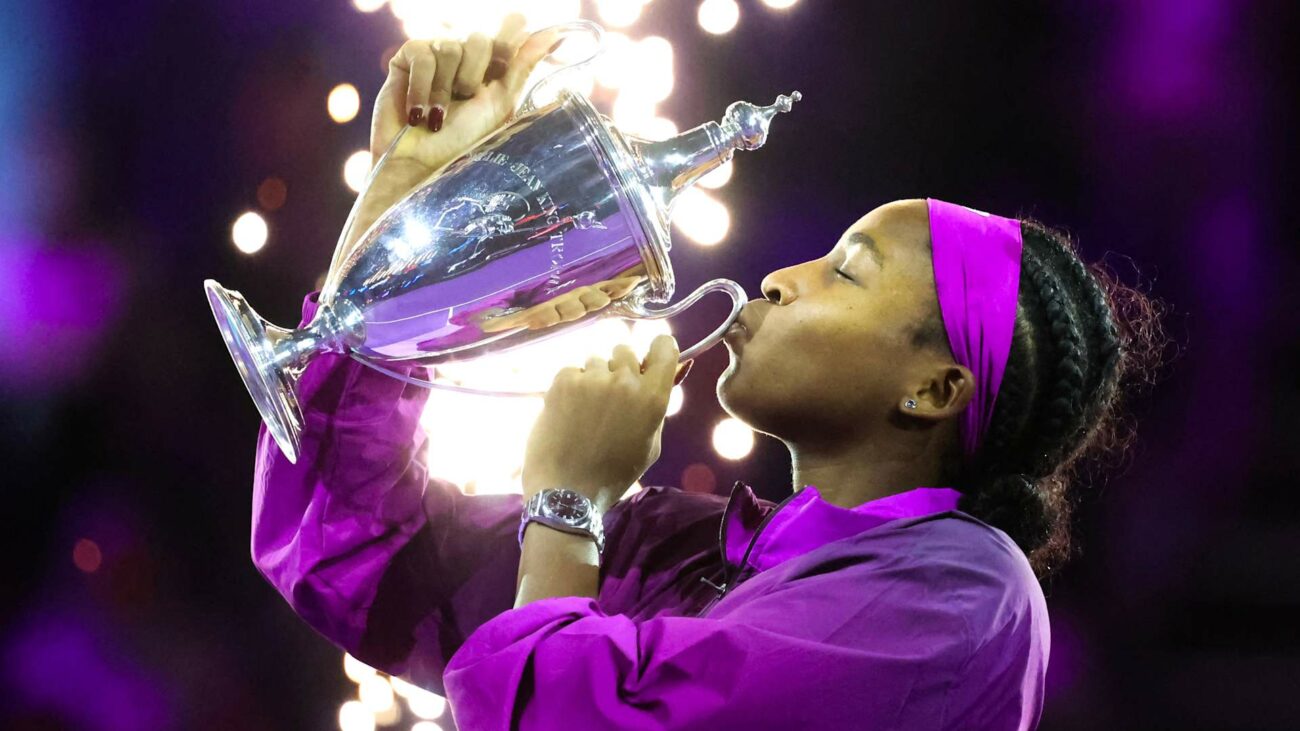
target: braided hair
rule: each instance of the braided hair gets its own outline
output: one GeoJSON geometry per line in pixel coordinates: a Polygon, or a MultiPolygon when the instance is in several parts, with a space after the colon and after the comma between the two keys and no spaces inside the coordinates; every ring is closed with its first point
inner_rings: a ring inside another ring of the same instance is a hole
{"type": "Polygon", "coordinates": [[[1071,239],[1030,219],[1020,225],[1024,242],[1015,326],[1009,356],[990,424],[979,452],[967,463],[954,452],[946,462],[949,481],[963,493],[958,508],[1006,532],[1027,555],[1036,573],[1043,578],[1070,556],[1070,517],[1073,510],[1072,483],[1109,457],[1121,456],[1132,437],[1132,426],[1121,416],[1121,401],[1130,384],[1149,382],[1167,343],[1160,325],[1160,303],[1121,283],[1102,266],[1083,264],[1071,239]]]}

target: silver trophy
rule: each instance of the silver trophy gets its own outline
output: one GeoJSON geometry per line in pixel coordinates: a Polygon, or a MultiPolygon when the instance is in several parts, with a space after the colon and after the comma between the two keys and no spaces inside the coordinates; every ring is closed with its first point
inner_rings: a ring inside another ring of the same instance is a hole
{"type": "MultiPolygon", "coordinates": [[[[273,438],[291,462],[298,460],[302,419],[294,382],[312,357],[321,352],[343,353],[377,370],[418,385],[497,395],[518,395],[522,392],[490,391],[415,379],[384,366],[406,361],[427,365],[466,360],[519,347],[601,317],[660,319],[678,314],[712,291],[726,292],[733,300],[730,316],[705,338],[680,353],[683,361],[717,344],[748,299],[741,285],[726,279],[711,280],[677,303],[657,310],[646,305],[668,303],[674,292],[669,219],[675,197],[701,177],[729,160],[737,149],[752,150],[764,145],[771,119],[801,97],[797,91],[764,108],[743,101],[731,104],[721,122],[709,122],[664,141],[648,141],[621,133],[580,93],[561,91],[553,103],[533,106],[533,87],[516,120],[422,182],[369,227],[322,289],[317,313],[309,325],[295,331],[277,327],[262,319],[239,294],[207,279],[205,292],[229,351],[273,438]],[[607,308],[548,328],[521,325],[520,315],[593,285],[601,287],[613,300],[607,308]]],[[[371,174],[370,182],[389,156],[385,153],[371,174]]]]}

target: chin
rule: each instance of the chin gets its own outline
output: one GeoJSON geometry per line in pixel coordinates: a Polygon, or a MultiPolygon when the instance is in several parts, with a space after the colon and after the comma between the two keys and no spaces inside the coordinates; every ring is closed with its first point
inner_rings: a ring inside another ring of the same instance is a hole
{"type": "Polygon", "coordinates": [[[739,363],[733,354],[731,362],[719,377],[716,386],[716,395],[719,403],[727,414],[753,427],[754,417],[761,409],[763,390],[760,384],[754,383],[741,368],[739,363]]]}

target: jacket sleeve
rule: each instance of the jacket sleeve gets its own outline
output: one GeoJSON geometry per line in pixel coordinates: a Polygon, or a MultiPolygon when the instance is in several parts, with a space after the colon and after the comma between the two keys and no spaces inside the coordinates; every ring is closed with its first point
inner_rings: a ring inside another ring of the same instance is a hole
{"type": "MultiPolygon", "coordinates": [[[[441,693],[444,663],[469,633],[495,615],[512,607],[520,551],[515,537],[522,500],[519,495],[465,496],[455,485],[428,477],[425,465],[426,437],[418,422],[429,392],[381,374],[342,355],[317,356],[304,370],[297,386],[304,419],[300,460],[291,465],[263,426],[259,432],[254,480],[251,550],[254,564],[305,621],[329,639],[364,662],[441,693]]],[[[304,303],[303,323],[309,322],[315,311],[315,294],[304,303]]],[[[425,378],[426,368],[399,366],[404,372],[425,378]]]]}
{"type": "Polygon", "coordinates": [[[595,729],[842,728],[877,729],[961,727],[945,717],[948,690],[971,645],[960,601],[939,601],[924,583],[933,578],[912,570],[870,568],[868,563],[827,566],[755,594],[744,584],[705,617],[663,616],[637,622],[624,615],[606,614],[589,598],[559,596],[510,610],[480,627],[453,657],[445,675],[449,699],[458,727],[488,730],[572,728],[595,729]],[[862,592],[866,585],[882,587],[870,597],[862,592]]]}

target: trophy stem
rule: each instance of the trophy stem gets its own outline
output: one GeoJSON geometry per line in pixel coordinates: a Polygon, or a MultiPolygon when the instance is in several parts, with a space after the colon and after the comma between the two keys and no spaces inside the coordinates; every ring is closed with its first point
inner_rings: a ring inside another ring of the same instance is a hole
{"type": "Polygon", "coordinates": [[[311,328],[298,331],[289,331],[269,324],[251,308],[238,292],[226,289],[213,280],[206,280],[204,285],[208,300],[224,340],[246,387],[252,397],[269,432],[291,463],[296,463],[300,450],[303,419],[295,390],[296,378],[307,358],[317,349],[318,333],[310,332],[311,328]]]}

